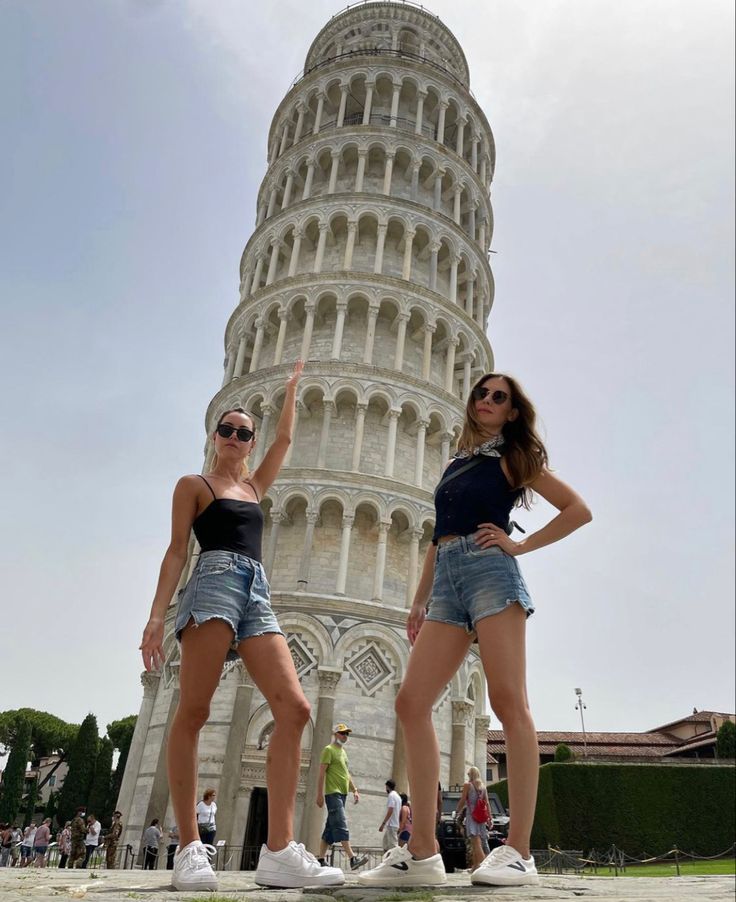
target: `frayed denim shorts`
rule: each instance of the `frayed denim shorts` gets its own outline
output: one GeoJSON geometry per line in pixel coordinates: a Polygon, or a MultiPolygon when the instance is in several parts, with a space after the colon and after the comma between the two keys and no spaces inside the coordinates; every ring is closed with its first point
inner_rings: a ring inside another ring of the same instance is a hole
{"type": "Polygon", "coordinates": [[[529,617],[535,610],[516,558],[507,554],[497,546],[483,548],[474,541],[474,534],[449,540],[438,544],[432,592],[426,620],[445,623],[463,628],[471,634],[479,620],[498,613],[515,603],[519,604],[529,617]]]}
{"type": "Polygon", "coordinates": [[[244,639],[271,633],[283,635],[270,603],[270,587],[261,563],[238,553],[222,550],[214,550],[201,553],[192,575],[184,589],[180,592],[175,623],[175,636],[180,641],[183,630],[191,620],[198,626],[208,620],[219,619],[226,621],[232,627],[234,635],[233,642],[227,656],[228,661],[237,659],[237,646],[244,639]]]}

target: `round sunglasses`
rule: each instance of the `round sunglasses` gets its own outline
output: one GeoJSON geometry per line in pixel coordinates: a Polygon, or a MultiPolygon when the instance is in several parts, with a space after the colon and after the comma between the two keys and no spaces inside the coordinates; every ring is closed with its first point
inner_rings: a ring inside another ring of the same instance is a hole
{"type": "Polygon", "coordinates": [[[229,438],[235,433],[238,440],[239,441],[244,443],[250,441],[255,435],[254,431],[246,427],[235,427],[229,424],[222,423],[216,427],[216,431],[219,436],[225,439],[229,438]]]}
{"type": "Polygon", "coordinates": [[[506,402],[509,398],[509,394],[502,390],[491,391],[490,389],[489,389],[482,386],[472,389],[471,396],[476,402],[484,399],[490,395],[490,400],[495,404],[500,405],[506,402]]]}

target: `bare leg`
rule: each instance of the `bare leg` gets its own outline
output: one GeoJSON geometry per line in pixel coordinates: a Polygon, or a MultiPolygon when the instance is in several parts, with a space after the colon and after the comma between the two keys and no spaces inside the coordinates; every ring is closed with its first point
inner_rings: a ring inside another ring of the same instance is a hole
{"type": "Polygon", "coordinates": [[[415,858],[422,859],[436,854],[435,826],[436,822],[437,788],[439,780],[439,749],[437,737],[432,722],[432,707],[440,693],[455,673],[467,653],[472,638],[462,628],[430,621],[423,624],[410,655],[407,671],[396,699],[396,710],[404,732],[408,775],[412,801],[413,829],[408,845],[415,858]]]}
{"type": "Polygon", "coordinates": [[[472,862],[473,869],[475,869],[481,864],[485,857],[479,836],[471,836],[472,862]]]}
{"type": "Polygon", "coordinates": [[[270,707],[275,724],[268,748],[266,770],[268,793],[268,848],[275,852],[285,848],[293,838],[293,825],[296,789],[299,775],[301,735],[310,715],[310,706],[303,692],[284,636],[277,634],[268,634],[243,640],[238,647],[238,651],[249,673],[270,707]]]}
{"type": "Polygon", "coordinates": [[[526,686],[526,614],[519,604],[514,604],[500,613],[484,618],[477,623],[478,642],[489,689],[489,696],[492,709],[502,724],[506,742],[509,797],[509,807],[513,814],[507,843],[527,859],[530,853],[530,836],[535,812],[539,765],[539,754],[536,731],[529,707],[526,686]]]}
{"type": "Polygon", "coordinates": [[[167,741],[167,764],[169,785],[175,820],[180,828],[180,849],[199,838],[196,820],[197,758],[198,736],[209,715],[211,699],[219,682],[227,651],[233,640],[233,630],[227,622],[213,618],[196,627],[191,622],[182,633],[180,677],[180,698],[167,741]]]}

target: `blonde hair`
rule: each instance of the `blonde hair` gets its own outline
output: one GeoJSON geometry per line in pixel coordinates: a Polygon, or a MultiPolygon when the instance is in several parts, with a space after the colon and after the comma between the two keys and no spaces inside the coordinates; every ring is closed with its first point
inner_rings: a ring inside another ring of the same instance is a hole
{"type": "Polygon", "coordinates": [[[474,784],[480,783],[481,787],[485,785],[481,777],[480,771],[476,766],[472,766],[468,768],[468,774],[470,782],[474,784]]]}
{"type": "MultiPolygon", "coordinates": [[[[251,415],[244,408],[238,407],[224,411],[218,419],[215,429],[221,424],[225,417],[232,413],[240,413],[244,415],[249,419],[255,436],[255,423],[251,415]]],[[[250,473],[248,465],[247,458],[245,458],[242,464],[240,476],[240,481],[245,481],[250,473]]],[[[219,458],[217,452],[213,451],[212,459],[209,465],[209,472],[213,471],[217,466],[219,458]]],[[[214,438],[213,440],[213,448],[214,446],[214,438]]]]}
{"type": "Polygon", "coordinates": [[[517,503],[529,510],[532,499],[532,492],[529,486],[548,465],[548,452],[536,429],[536,410],[518,381],[504,373],[489,373],[482,376],[473,387],[467,400],[464,423],[458,442],[458,450],[470,451],[484,442],[487,438],[482,429],[481,423],[475,412],[473,391],[492,378],[505,379],[511,390],[511,405],[518,412],[515,419],[504,424],[502,431],[505,442],[503,453],[514,488],[522,490],[517,503]]]}

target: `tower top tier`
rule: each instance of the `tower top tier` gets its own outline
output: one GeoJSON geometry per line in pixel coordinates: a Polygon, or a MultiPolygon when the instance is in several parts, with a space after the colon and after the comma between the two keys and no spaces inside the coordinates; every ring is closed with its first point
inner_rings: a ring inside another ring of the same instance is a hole
{"type": "Polygon", "coordinates": [[[440,19],[422,6],[411,2],[379,2],[364,0],[364,2],[351,5],[331,18],[316,36],[308,52],[305,63],[305,74],[338,58],[345,58],[352,54],[378,53],[416,59],[444,69],[465,86],[469,88],[469,69],[463,50],[454,35],[440,19]]]}

